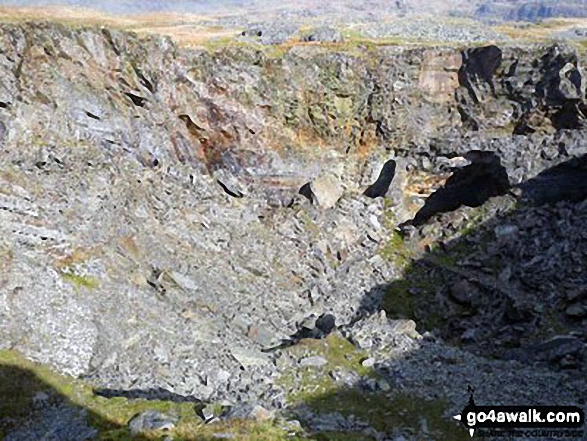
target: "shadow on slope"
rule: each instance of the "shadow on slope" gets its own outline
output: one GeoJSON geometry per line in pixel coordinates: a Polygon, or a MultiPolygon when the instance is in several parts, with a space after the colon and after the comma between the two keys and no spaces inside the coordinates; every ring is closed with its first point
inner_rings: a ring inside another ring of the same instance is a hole
{"type": "Polygon", "coordinates": [[[506,194],[510,186],[507,171],[501,164],[500,159],[495,153],[474,150],[465,155],[465,159],[470,160],[470,164],[457,170],[449,177],[444,186],[430,196],[411,222],[411,224],[417,227],[422,225],[437,214],[458,209],[460,206],[479,207],[492,197],[506,194]]]}
{"type": "MultiPolygon", "coordinates": [[[[377,439],[355,421],[364,421],[377,430],[389,434],[397,430],[419,439],[468,439],[466,431],[450,420],[447,409],[456,407],[454,390],[462,390],[462,407],[467,401],[467,383],[482,390],[488,376],[495,376],[489,361],[497,359],[518,361],[523,367],[499,367],[508,370],[509,378],[495,379],[495,385],[504,382],[503,390],[495,391],[495,398],[510,404],[529,404],[547,398],[554,402],[574,397],[579,402],[558,404],[584,404],[580,397],[587,396],[587,389],[572,391],[561,371],[584,377],[586,369],[585,346],[587,339],[587,233],[587,155],[549,169],[514,189],[519,197],[510,194],[488,198],[484,203],[468,207],[452,204],[434,212],[411,237],[393,245],[400,261],[415,257],[406,267],[402,278],[374,288],[365,295],[357,320],[347,336],[358,347],[357,332],[370,333],[373,328],[355,329],[385,311],[384,320],[414,320],[421,334],[430,333],[423,343],[401,350],[403,335],[398,335],[384,362],[365,372],[362,364],[356,364],[345,374],[329,369],[311,379],[305,393],[300,394],[295,410],[304,424],[317,433],[330,431],[329,424],[336,426],[336,415],[342,416],[338,423],[359,431],[356,438],[377,439]],[[483,356],[477,362],[486,372],[474,372],[468,353],[483,356]],[[410,395],[409,390],[429,391],[428,399],[410,395]],[[442,350],[429,341],[440,341],[449,345],[442,350]],[[444,390],[453,379],[453,395],[444,390]],[[465,351],[452,351],[451,346],[465,351]]],[[[443,205],[444,188],[431,197],[435,205],[443,205]]],[[[373,336],[368,345],[373,349],[383,343],[379,336],[373,336]]],[[[321,439],[339,439],[324,433],[321,439]]]]}
{"type": "MultiPolygon", "coordinates": [[[[130,438],[128,429],[105,419],[96,413],[73,401],[67,394],[69,387],[62,382],[58,385],[47,382],[43,375],[30,369],[29,364],[15,356],[9,356],[10,360],[15,364],[0,364],[0,438],[6,441],[36,440],[51,441],[76,441],[94,439],[119,439],[130,438]],[[26,366],[20,366],[23,362],[26,366]]],[[[135,440],[146,440],[150,438],[136,437],[135,440]]],[[[9,358],[5,352],[1,359],[9,358]]]]}
{"type": "MultiPolygon", "coordinates": [[[[435,221],[417,231],[412,239],[406,239],[402,246],[417,242],[425,245],[426,252],[406,267],[403,278],[373,290],[364,297],[363,308],[368,314],[384,309],[390,318],[409,318],[419,323],[422,332],[434,330],[438,335],[455,345],[463,346],[478,354],[502,358],[519,358],[520,349],[528,348],[524,357],[529,362],[536,361],[535,344],[565,332],[581,333],[587,319],[587,270],[584,257],[587,252],[587,236],[584,231],[587,220],[587,155],[560,164],[517,186],[519,198],[509,195],[490,198],[482,205],[470,204],[455,211],[440,212],[435,221]]],[[[452,187],[447,186],[429,197],[442,203],[443,194],[452,187]]],[[[486,179],[487,186],[493,191],[493,179],[486,179]]],[[[478,195],[484,192],[474,187],[468,189],[478,195]]],[[[398,253],[409,251],[398,249],[398,253]]]]}

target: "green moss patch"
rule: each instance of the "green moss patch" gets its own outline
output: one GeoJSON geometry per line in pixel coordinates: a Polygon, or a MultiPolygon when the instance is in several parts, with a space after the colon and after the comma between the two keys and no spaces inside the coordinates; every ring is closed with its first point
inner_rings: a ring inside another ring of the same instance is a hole
{"type": "Polygon", "coordinates": [[[97,279],[87,276],[82,276],[70,273],[61,273],[62,277],[67,281],[73,284],[77,288],[86,288],[90,290],[95,289],[99,287],[99,283],[97,279]]]}
{"type": "MultiPolygon", "coordinates": [[[[378,378],[378,374],[371,369],[362,366],[361,362],[366,358],[365,354],[339,335],[332,335],[322,340],[305,340],[287,351],[301,358],[309,356],[319,355],[327,359],[327,364],[319,367],[297,367],[297,376],[292,372],[286,373],[281,379],[282,385],[287,389],[294,388],[288,398],[293,409],[297,405],[308,406],[316,413],[325,415],[335,413],[348,417],[352,415],[362,421],[369,423],[372,427],[381,432],[390,433],[397,429],[406,430],[413,433],[428,434],[428,439],[450,439],[455,440],[466,439],[466,432],[445,417],[446,405],[443,401],[425,401],[414,397],[392,392],[365,392],[353,387],[346,387],[336,383],[328,373],[335,369],[352,371],[363,377],[378,378]]],[[[372,438],[360,434],[320,433],[311,439],[340,441],[353,440],[368,440],[372,438]]]]}
{"type": "Polygon", "coordinates": [[[300,403],[322,394],[327,394],[337,389],[338,385],[327,372],[337,368],[352,371],[362,376],[372,375],[372,371],[362,366],[361,362],[367,358],[366,354],[356,348],[344,338],[336,334],[332,334],[321,340],[303,339],[299,344],[288,349],[290,353],[300,358],[315,356],[322,356],[327,360],[327,364],[320,367],[299,367],[297,373],[290,371],[283,373],[279,383],[286,389],[292,391],[288,397],[290,404],[300,403]]]}
{"type": "Polygon", "coordinates": [[[411,261],[413,254],[405,244],[403,239],[399,233],[393,230],[381,248],[379,253],[384,259],[394,264],[399,269],[405,268],[411,261]]]}

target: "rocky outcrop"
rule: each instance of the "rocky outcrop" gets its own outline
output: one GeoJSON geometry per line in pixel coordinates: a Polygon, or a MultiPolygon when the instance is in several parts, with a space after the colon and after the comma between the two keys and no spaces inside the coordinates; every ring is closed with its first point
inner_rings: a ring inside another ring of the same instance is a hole
{"type": "Polygon", "coordinates": [[[460,103],[459,110],[463,123],[474,130],[485,130],[499,128],[507,129],[513,127],[512,132],[517,135],[525,135],[538,131],[552,132],[564,129],[577,129],[585,124],[585,83],[579,58],[571,49],[557,46],[550,47],[537,60],[526,61],[516,56],[503,57],[501,49],[494,47],[478,48],[464,55],[464,63],[460,72],[460,83],[464,89],[457,97],[460,103]],[[508,104],[512,110],[507,109],[508,104]]]}

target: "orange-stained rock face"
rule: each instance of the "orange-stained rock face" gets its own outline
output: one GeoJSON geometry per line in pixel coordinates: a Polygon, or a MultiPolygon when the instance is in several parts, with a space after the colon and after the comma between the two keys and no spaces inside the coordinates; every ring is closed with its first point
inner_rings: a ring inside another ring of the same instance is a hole
{"type": "Polygon", "coordinates": [[[450,53],[443,51],[430,50],[424,52],[423,58],[423,62],[419,78],[419,88],[429,99],[435,102],[443,102],[451,100],[455,91],[459,85],[457,72],[461,64],[461,57],[458,52],[450,53]]]}

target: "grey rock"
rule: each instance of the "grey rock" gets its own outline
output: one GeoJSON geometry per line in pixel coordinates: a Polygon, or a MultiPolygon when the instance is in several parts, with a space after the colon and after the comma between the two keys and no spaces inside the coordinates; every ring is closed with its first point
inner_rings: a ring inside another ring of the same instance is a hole
{"type": "Polygon", "coordinates": [[[579,304],[575,304],[567,307],[565,311],[566,315],[570,317],[577,318],[582,318],[587,317],[587,305],[579,304]]]}
{"type": "Polygon", "coordinates": [[[215,413],[214,407],[210,405],[206,405],[199,409],[197,413],[200,418],[206,423],[209,423],[213,421],[217,416],[215,413]]]}
{"type": "Polygon", "coordinates": [[[566,336],[558,336],[537,345],[533,349],[535,356],[539,359],[544,359],[553,362],[557,361],[567,356],[582,356],[586,348],[586,344],[576,337],[566,336]]]}
{"type": "MultiPolygon", "coordinates": [[[[287,349],[266,347],[326,336],[336,329],[377,362],[376,369],[392,387],[429,398],[446,398],[453,408],[463,409],[462,384],[473,381],[479,401],[570,402],[585,394],[585,381],[551,369],[581,367],[584,321],[564,317],[565,309],[584,300],[557,294],[583,292],[586,212],[582,191],[585,144],[584,94],[576,91],[585,55],[563,46],[501,44],[502,65],[485,64],[484,50],[461,53],[450,47],[374,47],[367,60],[347,52],[297,44],[277,58],[251,45],[185,50],[166,38],[35,23],[5,24],[0,69],[0,118],[5,126],[0,163],[0,346],[108,389],[166,390],[184,397],[243,405],[243,418],[259,402],[270,412],[287,402],[275,381],[284,365],[297,368],[298,359],[287,360],[287,349]],[[498,158],[521,199],[507,194],[431,217],[423,229],[403,227],[407,269],[382,252],[397,226],[414,216],[433,192],[447,184],[452,167],[474,165],[461,161],[474,151],[498,158]],[[433,294],[411,288],[417,320],[389,321],[383,312],[387,284],[422,270],[423,283],[432,278],[433,294]],[[368,199],[360,191],[375,182],[384,163],[396,160],[395,174],[384,198],[368,199]],[[536,350],[530,342],[552,335],[545,312],[576,339],[536,350]],[[307,181],[319,210],[297,198],[291,205],[281,196],[268,200],[273,191],[294,192],[307,181]],[[481,294],[470,299],[465,289],[457,295],[462,305],[447,301],[446,294],[455,280],[468,280],[481,294]],[[423,246],[446,248],[447,259],[424,259],[423,246]],[[418,331],[440,312],[433,338],[422,340],[418,331]],[[507,363],[506,343],[521,345],[522,357],[507,363]],[[441,344],[464,336],[466,347],[457,349],[441,344]],[[245,198],[228,198],[216,181],[219,177],[230,191],[245,198]],[[469,338],[468,329],[481,329],[480,338],[469,338]],[[66,54],[57,58],[46,54],[44,48],[66,54]]],[[[473,41],[500,36],[463,25],[430,27],[430,19],[413,19],[356,28],[364,35],[411,35],[423,40],[473,41]]],[[[370,426],[339,415],[315,424],[358,431],[370,426]]],[[[243,29],[262,28],[262,38],[280,34],[281,25],[251,24],[229,17],[243,29]]],[[[342,387],[355,387],[361,380],[329,366],[342,387]]],[[[86,427],[66,434],[62,438],[84,439],[86,427]]]]}
{"type": "Polygon", "coordinates": [[[237,437],[237,435],[232,433],[218,432],[213,434],[214,438],[221,439],[236,439],[237,437]]]}
{"type": "Polygon", "coordinates": [[[328,27],[322,27],[308,32],[301,37],[301,41],[308,42],[319,42],[334,43],[338,43],[343,41],[343,37],[340,31],[336,29],[328,27]]]}
{"type": "Polygon", "coordinates": [[[133,417],[129,422],[129,428],[132,434],[135,435],[146,432],[156,430],[172,430],[177,422],[177,418],[166,415],[156,411],[149,410],[141,413],[133,417]]]}
{"type": "Polygon", "coordinates": [[[391,389],[391,387],[389,383],[384,379],[378,379],[377,382],[377,388],[384,392],[389,392],[391,389]]]}
{"type": "Polygon", "coordinates": [[[270,411],[259,405],[256,405],[252,410],[249,415],[249,419],[250,418],[256,421],[266,421],[270,420],[274,418],[274,412],[270,411]]]}
{"type": "Polygon", "coordinates": [[[325,358],[321,356],[312,356],[310,357],[304,358],[300,360],[299,365],[303,367],[320,367],[325,365],[328,364],[328,360],[325,358]]]}
{"type": "Polygon", "coordinates": [[[333,208],[342,196],[343,194],[343,189],[339,180],[335,177],[331,175],[324,175],[315,179],[311,184],[311,190],[315,200],[315,203],[322,208],[328,209],[333,208]]]}
{"type": "Polygon", "coordinates": [[[336,382],[346,387],[353,387],[358,384],[360,380],[360,376],[356,372],[343,369],[337,369],[329,372],[329,376],[336,382]]]}
{"type": "Polygon", "coordinates": [[[452,285],[449,292],[452,299],[458,303],[464,305],[470,305],[472,302],[472,300],[475,296],[476,289],[469,281],[465,280],[460,280],[452,285]]]}
{"type": "Polygon", "coordinates": [[[259,351],[252,350],[244,348],[235,347],[230,349],[233,356],[240,364],[243,368],[248,368],[265,365],[269,363],[269,359],[266,355],[259,351]]]}
{"type": "Polygon", "coordinates": [[[371,368],[375,365],[376,361],[374,358],[368,358],[364,360],[361,362],[362,366],[367,368],[371,368]]]}

